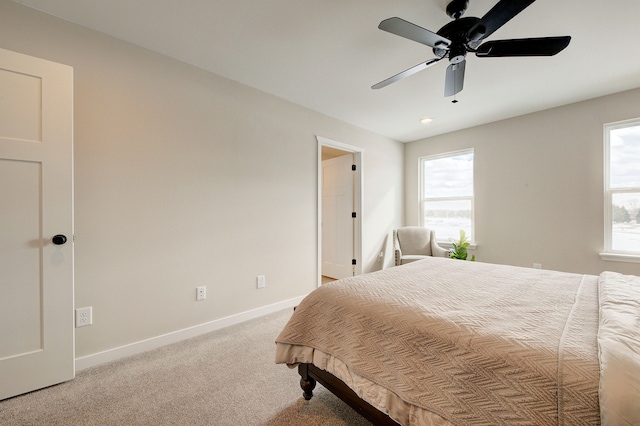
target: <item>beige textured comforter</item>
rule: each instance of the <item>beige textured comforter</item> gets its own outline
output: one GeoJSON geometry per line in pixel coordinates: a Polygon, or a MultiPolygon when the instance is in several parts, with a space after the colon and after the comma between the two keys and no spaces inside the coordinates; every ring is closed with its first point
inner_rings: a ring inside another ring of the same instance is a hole
{"type": "Polygon", "coordinates": [[[600,401],[602,426],[625,426],[640,425],[640,277],[620,274],[612,272],[605,272],[600,275],[599,286],[600,318],[598,336],[600,363],[600,401]]]}
{"type": "Polygon", "coordinates": [[[303,362],[313,362],[341,378],[364,399],[402,424],[502,425],[564,425],[599,424],[598,390],[599,366],[596,336],[598,325],[598,277],[439,258],[429,259],[325,285],[313,292],[302,301],[277,340],[276,362],[292,365],[303,362]]]}

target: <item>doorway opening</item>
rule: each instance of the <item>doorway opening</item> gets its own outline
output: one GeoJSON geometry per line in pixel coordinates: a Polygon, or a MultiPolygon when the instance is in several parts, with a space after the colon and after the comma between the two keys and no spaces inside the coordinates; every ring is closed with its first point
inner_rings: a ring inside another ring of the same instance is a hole
{"type": "Polygon", "coordinates": [[[318,146],[318,210],[317,214],[318,234],[318,273],[317,286],[347,276],[362,274],[362,160],[363,152],[361,148],[317,136],[318,146]],[[348,178],[346,173],[334,174],[333,169],[345,170],[343,163],[348,160],[348,178]],[[336,184],[337,179],[350,179],[349,183],[336,184]]]}

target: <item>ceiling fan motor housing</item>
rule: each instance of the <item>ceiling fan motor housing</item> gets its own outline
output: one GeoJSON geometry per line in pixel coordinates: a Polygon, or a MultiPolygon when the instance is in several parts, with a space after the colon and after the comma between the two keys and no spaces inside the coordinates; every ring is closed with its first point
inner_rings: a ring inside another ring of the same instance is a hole
{"type": "Polygon", "coordinates": [[[480,19],[476,17],[465,17],[449,22],[438,31],[437,34],[452,41],[452,42],[448,50],[436,47],[432,50],[436,56],[443,57],[448,53],[450,62],[453,63],[458,63],[465,59],[469,40],[468,35],[469,32],[480,19]]]}

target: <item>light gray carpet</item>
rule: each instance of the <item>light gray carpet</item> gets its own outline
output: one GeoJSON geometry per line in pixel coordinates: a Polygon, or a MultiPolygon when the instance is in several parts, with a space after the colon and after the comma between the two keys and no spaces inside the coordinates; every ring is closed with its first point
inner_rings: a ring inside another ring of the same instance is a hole
{"type": "Polygon", "coordinates": [[[275,339],[292,313],[292,309],[288,309],[221,330],[131,357],[81,371],[74,380],[0,402],[0,425],[270,425],[346,425],[353,426],[370,424],[319,384],[311,401],[305,401],[302,397],[297,370],[274,364],[275,339]]]}

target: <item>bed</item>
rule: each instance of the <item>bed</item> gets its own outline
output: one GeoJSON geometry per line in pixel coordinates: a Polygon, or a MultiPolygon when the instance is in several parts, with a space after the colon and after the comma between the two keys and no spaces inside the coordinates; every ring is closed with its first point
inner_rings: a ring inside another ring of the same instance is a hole
{"type": "Polygon", "coordinates": [[[319,382],[375,424],[430,425],[496,425],[500,424],[537,425],[640,425],[640,281],[638,277],[606,272],[599,276],[576,274],[439,258],[428,259],[324,285],[311,293],[301,302],[276,340],[276,362],[298,369],[305,400],[312,397],[315,383],[319,382]]]}

